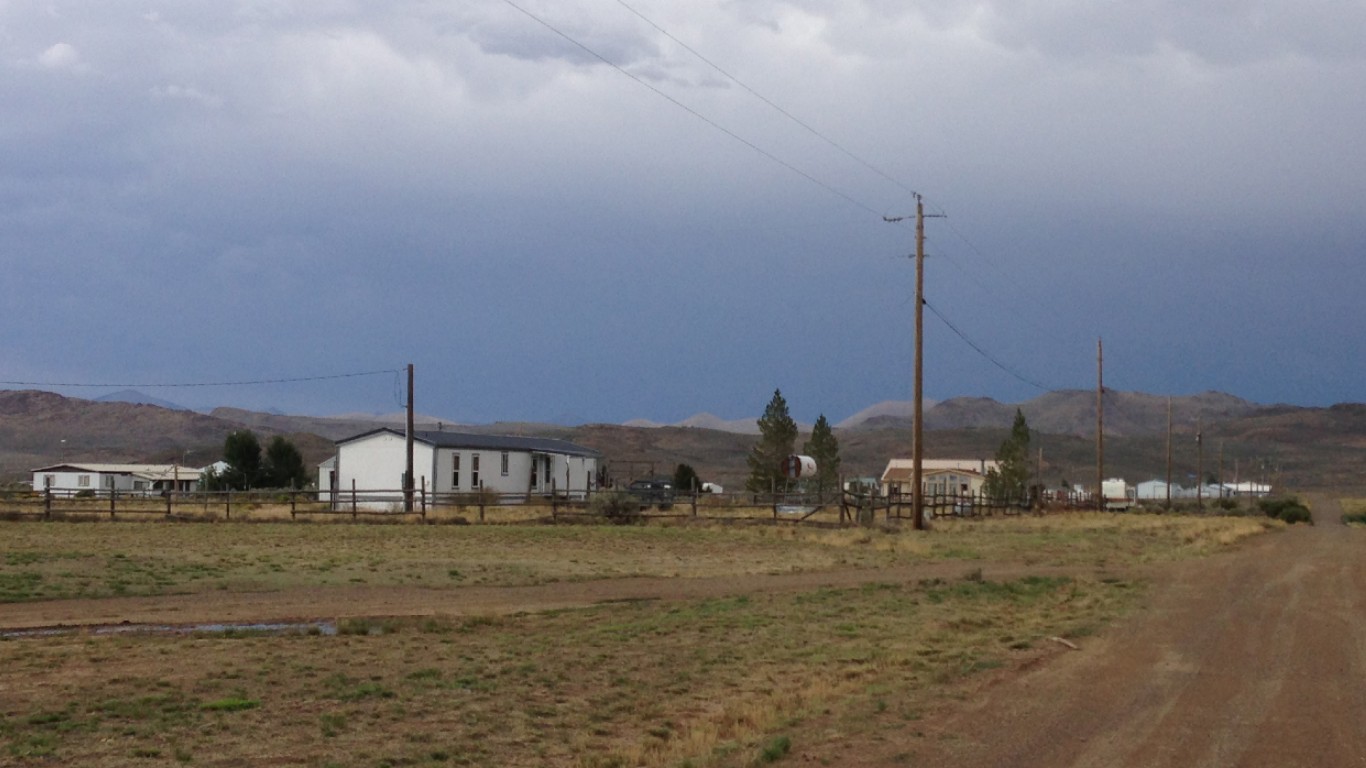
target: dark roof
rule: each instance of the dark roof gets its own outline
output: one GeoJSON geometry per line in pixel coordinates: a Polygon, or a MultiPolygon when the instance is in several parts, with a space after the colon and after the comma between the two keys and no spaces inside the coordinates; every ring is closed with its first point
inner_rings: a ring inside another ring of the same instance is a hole
{"type": "MultiPolygon", "coordinates": [[[[498,451],[520,451],[550,453],[597,458],[603,456],[600,452],[568,441],[552,438],[466,433],[443,430],[415,430],[413,439],[436,447],[498,451]]],[[[382,432],[403,436],[404,432],[387,426],[337,441],[338,445],[369,437],[382,432]]]]}

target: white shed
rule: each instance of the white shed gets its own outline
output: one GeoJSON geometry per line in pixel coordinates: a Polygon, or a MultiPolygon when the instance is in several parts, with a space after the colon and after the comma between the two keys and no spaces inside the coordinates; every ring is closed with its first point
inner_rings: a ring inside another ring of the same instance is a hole
{"type": "MultiPolygon", "coordinates": [[[[597,487],[600,452],[567,441],[549,438],[462,433],[440,429],[414,432],[414,488],[429,494],[472,493],[481,490],[499,494],[580,495],[597,487]]],[[[353,489],[372,500],[400,501],[406,462],[406,440],[402,431],[386,427],[337,441],[337,456],[319,467],[320,499],[329,502],[332,490],[342,497],[353,489]]]]}

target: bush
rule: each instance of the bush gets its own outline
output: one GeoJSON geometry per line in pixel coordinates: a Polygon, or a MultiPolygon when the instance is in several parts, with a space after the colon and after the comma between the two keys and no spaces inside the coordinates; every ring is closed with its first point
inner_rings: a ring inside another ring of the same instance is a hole
{"type": "Polygon", "coordinates": [[[1268,516],[1290,524],[1299,523],[1312,523],[1312,517],[1309,509],[1305,506],[1295,496],[1281,499],[1265,499],[1259,502],[1259,508],[1268,516]]]}
{"type": "Polygon", "coordinates": [[[592,496],[589,505],[590,513],[602,516],[614,523],[621,524],[635,523],[641,521],[641,511],[640,500],[635,496],[624,491],[612,490],[597,493],[592,496]]]}

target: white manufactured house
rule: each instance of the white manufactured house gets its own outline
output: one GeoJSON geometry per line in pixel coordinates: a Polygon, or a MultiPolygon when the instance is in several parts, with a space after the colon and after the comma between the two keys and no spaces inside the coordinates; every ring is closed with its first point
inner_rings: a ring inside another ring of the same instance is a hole
{"type": "Polygon", "coordinates": [[[174,489],[181,492],[192,492],[199,489],[202,469],[174,465],[85,463],[65,463],[32,470],[32,486],[35,491],[51,490],[55,494],[70,495],[84,491],[106,494],[111,491],[134,493],[154,493],[174,489]]]}
{"type": "MultiPolygon", "coordinates": [[[[440,429],[414,432],[414,488],[432,494],[488,492],[500,494],[581,495],[597,487],[600,452],[561,439],[462,433],[440,429]]],[[[385,427],[337,441],[337,455],[319,466],[320,501],[332,501],[332,492],[343,498],[353,490],[370,500],[385,499],[400,500],[406,461],[406,441],[403,431],[385,427]]]]}

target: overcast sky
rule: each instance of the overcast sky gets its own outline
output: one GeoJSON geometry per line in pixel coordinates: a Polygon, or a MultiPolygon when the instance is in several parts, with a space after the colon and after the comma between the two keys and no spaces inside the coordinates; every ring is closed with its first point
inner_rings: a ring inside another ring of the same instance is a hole
{"type": "MultiPolygon", "coordinates": [[[[914,213],[913,189],[926,199],[928,240],[925,395],[980,395],[1017,403],[1050,389],[1094,387],[1097,338],[1104,338],[1107,386],[1173,396],[1220,389],[1255,401],[1321,405],[1366,398],[1366,150],[1366,5],[1359,0],[1301,3],[1248,0],[985,0],[476,0],[369,3],[334,1],[0,2],[0,380],[112,386],[43,388],[93,398],[121,385],[288,379],[417,367],[417,410],[453,420],[675,421],[704,410],[728,418],[757,415],[779,387],[799,420],[842,419],[870,404],[911,397],[914,227],[881,220],[914,213]]],[[[284,384],[142,390],[195,408],[222,404],[316,414],[395,411],[402,402],[394,374],[284,384]]]]}

